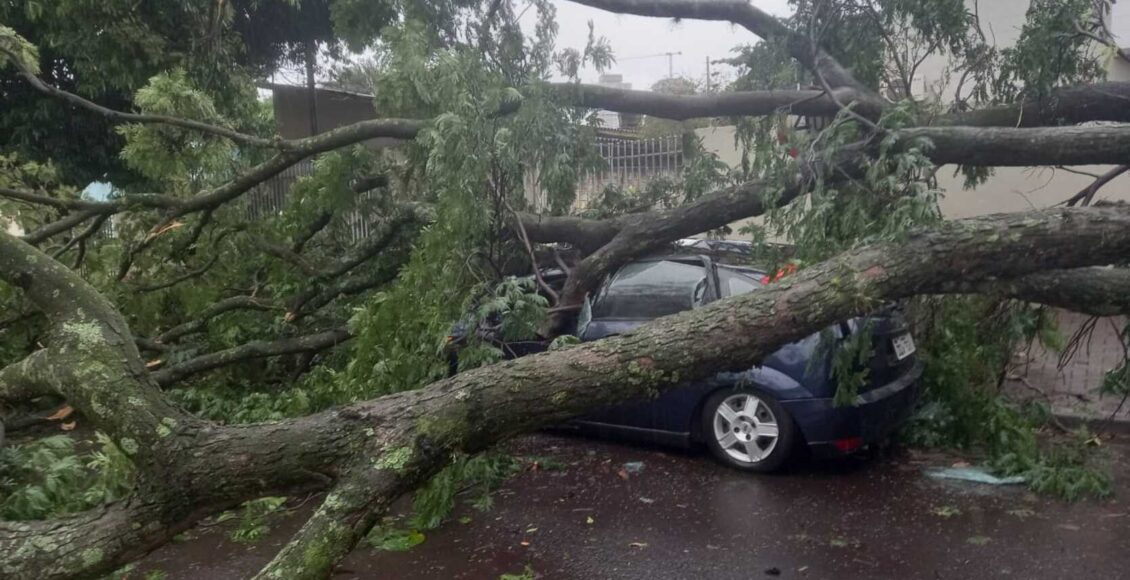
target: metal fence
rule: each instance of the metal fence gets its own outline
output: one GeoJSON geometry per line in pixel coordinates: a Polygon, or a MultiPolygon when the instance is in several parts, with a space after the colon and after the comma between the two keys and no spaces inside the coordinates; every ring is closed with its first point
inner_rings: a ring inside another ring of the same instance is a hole
{"type": "Polygon", "coordinates": [[[257,186],[248,193],[246,209],[247,219],[253,220],[272,215],[278,215],[286,205],[291,189],[297,180],[313,173],[314,164],[312,159],[306,159],[286,169],[279,174],[257,186]]]}
{"type": "Polygon", "coordinates": [[[613,137],[598,137],[597,148],[605,166],[600,170],[586,173],[579,181],[577,189],[577,208],[587,208],[607,185],[614,185],[627,188],[641,188],[657,177],[677,177],[682,173],[684,164],[683,138],[680,134],[647,138],[613,137]]]}
{"type": "MultiPolygon", "coordinates": [[[[251,220],[279,214],[289,201],[291,190],[298,180],[312,174],[314,169],[314,161],[308,159],[288,168],[278,175],[270,179],[249,192],[246,207],[246,216],[251,220]]],[[[367,208],[368,202],[374,200],[379,194],[375,191],[368,191],[359,194],[356,206],[343,215],[344,235],[349,243],[354,243],[369,236],[379,221],[367,208]]]]}

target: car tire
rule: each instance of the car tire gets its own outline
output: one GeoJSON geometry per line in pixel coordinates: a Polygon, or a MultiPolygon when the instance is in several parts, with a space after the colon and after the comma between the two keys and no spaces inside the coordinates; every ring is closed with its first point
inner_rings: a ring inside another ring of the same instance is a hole
{"type": "Polygon", "coordinates": [[[766,473],[778,470],[786,463],[796,446],[797,432],[794,421],[776,400],[759,389],[723,389],[712,394],[703,406],[701,421],[701,435],[712,454],[725,465],[746,471],[766,473]]]}

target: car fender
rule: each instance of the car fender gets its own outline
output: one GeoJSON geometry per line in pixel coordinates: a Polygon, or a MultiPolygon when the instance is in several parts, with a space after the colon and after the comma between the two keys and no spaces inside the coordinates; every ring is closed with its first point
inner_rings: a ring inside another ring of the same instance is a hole
{"type": "Polygon", "coordinates": [[[723,389],[737,390],[747,386],[752,386],[772,396],[779,401],[795,399],[808,399],[814,396],[809,389],[785,373],[770,366],[759,366],[745,371],[720,373],[698,384],[700,395],[694,411],[689,417],[690,425],[688,430],[694,439],[701,441],[701,420],[703,405],[710,396],[723,389]]]}

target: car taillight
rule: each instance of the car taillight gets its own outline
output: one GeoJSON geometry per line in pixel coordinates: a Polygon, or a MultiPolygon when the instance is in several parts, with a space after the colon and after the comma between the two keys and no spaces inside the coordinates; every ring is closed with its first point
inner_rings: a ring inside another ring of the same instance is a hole
{"type": "Polygon", "coordinates": [[[839,439],[832,442],[836,449],[843,453],[849,453],[859,448],[863,445],[863,441],[861,437],[851,437],[849,438],[839,439]]]}

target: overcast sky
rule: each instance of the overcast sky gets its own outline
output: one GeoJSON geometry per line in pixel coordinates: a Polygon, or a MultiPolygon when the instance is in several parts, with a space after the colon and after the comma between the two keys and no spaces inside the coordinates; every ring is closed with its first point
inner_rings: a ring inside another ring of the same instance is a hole
{"type": "MultiPolygon", "coordinates": [[[[759,39],[743,28],[720,22],[684,21],[675,24],[671,19],[653,18],[615,14],[563,0],[555,0],[559,26],[558,47],[584,48],[588,34],[587,21],[594,21],[597,35],[608,37],[617,61],[608,72],[623,74],[624,80],[637,89],[648,89],[655,81],[668,77],[668,58],[661,53],[672,52],[681,54],[672,57],[674,75],[700,80],[705,78],[705,58],[717,59],[729,57],[734,46],[754,43],[759,39]]],[[[1115,3],[1111,25],[1123,46],[1130,46],[1130,0],[1115,3]]],[[[776,16],[786,16],[790,13],[787,0],[755,0],[754,5],[776,16]]],[[[591,69],[581,74],[584,81],[595,82],[598,75],[591,69]]],[[[1027,6],[1027,0],[981,0],[983,8],[989,2],[1016,2],[1027,6]]]]}
{"type": "MultiPolygon", "coordinates": [[[[677,23],[667,19],[615,14],[563,0],[554,0],[559,26],[558,46],[583,48],[587,39],[589,20],[594,21],[596,34],[609,40],[617,61],[608,72],[624,74],[624,80],[639,89],[647,89],[656,81],[668,77],[668,58],[662,54],[668,52],[681,53],[672,57],[674,75],[700,80],[705,78],[705,58],[717,59],[730,57],[735,46],[756,43],[757,37],[745,29],[725,23],[685,20],[677,23]]],[[[786,16],[789,12],[787,0],[758,0],[756,6],[775,15],[786,16]]],[[[583,80],[591,82],[596,80],[597,72],[588,69],[583,75],[583,80]]]]}

